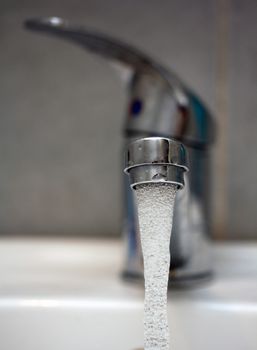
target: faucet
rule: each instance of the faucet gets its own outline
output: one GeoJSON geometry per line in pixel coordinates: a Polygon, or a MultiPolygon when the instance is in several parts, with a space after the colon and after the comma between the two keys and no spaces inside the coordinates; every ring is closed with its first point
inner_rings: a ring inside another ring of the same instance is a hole
{"type": "MultiPolygon", "coordinates": [[[[122,76],[126,78],[128,89],[128,104],[126,110],[126,121],[124,127],[125,145],[136,139],[155,136],[156,137],[171,138],[183,143],[188,154],[190,172],[185,173],[186,186],[183,190],[178,192],[174,210],[174,216],[170,247],[171,253],[170,273],[169,284],[173,286],[187,286],[210,278],[212,274],[210,251],[210,240],[211,236],[210,223],[210,146],[213,142],[215,137],[215,124],[212,116],[201,100],[171,71],[141,51],[127,44],[103,34],[92,31],[82,27],[72,25],[67,21],[57,17],[27,19],[24,26],[29,30],[40,32],[72,42],[93,53],[103,57],[119,66],[122,76]]],[[[124,176],[124,230],[126,239],[127,253],[123,276],[128,279],[137,280],[143,277],[142,255],[139,236],[139,231],[135,213],[135,205],[133,195],[128,178],[124,176]]]]}

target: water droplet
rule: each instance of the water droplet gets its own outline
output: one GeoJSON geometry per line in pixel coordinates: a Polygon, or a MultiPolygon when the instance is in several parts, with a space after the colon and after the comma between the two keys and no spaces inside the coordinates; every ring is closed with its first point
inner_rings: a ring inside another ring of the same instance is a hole
{"type": "Polygon", "coordinates": [[[166,179],[166,175],[165,174],[157,173],[159,174],[155,174],[152,178],[154,180],[165,180],[166,179]]]}

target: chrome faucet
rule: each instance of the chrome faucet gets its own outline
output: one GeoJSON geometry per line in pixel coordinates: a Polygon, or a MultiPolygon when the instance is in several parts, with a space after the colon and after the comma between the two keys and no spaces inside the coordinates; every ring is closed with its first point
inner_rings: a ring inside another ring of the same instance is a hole
{"type": "MultiPolygon", "coordinates": [[[[119,65],[127,79],[128,89],[128,103],[126,121],[124,128],[126,144],[134,139],[155,136],[170,138],[183,142],[188,154],[190,172],[185,173],[186,187],[178,193],[175,205],[171,246],[170,285],[186,286],[202,280],[208,279],[212,273],[209,247],[210,235],[210,147],[214,139],[214,120],[202,102],[177,76],[148,56],[137,49],[122,42],[102,34],[90,31],[84,28],[72,25],[68,22],[58,17],[29,19],[25,23],[26,28],[58,37],[72,42],[119,65]]],[[[124,228],[127,245],[127,254],[123,277],[137,279],[143,277],[142,256],[135,210],[134,200],[128,179],[124,177],[124,228]]]]}

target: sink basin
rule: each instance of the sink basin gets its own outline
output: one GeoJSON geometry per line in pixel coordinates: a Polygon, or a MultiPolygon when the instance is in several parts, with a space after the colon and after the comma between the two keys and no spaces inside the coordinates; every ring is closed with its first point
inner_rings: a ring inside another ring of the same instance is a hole
{"type": "MultiPolygon", "coordinates": [[[[123,264],[121,242],[112,240],[52,239],[0,239],[0,350],[9,350],[129,350],[143,348],[143,289],[141,284],[124,283],[120,278],[120,271],[123,264]]],[[[257,350],[257,244],[217,244],[213,246],[214,263],[216,274],[214,280],[207,285],[189,290],[169,292],[168,310],[171,332],[171,350],[215,350],[220,349],[257,350]]]]}

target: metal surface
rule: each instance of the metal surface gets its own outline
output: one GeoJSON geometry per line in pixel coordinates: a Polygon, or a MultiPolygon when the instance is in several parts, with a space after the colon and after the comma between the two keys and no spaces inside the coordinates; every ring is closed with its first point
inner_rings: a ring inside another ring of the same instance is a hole
{"type": "Polygon", "coordinates": [[[150,137],[137,140],[128,145],[127,151],[125,154],[126,159],[125,162],[125,171],[129,176],[132,189],[141,184],[154,183],[176,184],[178,188],[184,188],[184,172],[188,170],[187,166],[186,153],[184,146],[180,143],[170,139],[157,137],[150,137]]]}
{"type": "Polygon", "coordinates": [[[113,62],[119,63],[124,69],[125,75],[127,75],[127,69],[131,71],[129,82],[129,97],[126,123],[124,128],[127,135],[133,135],[137,136],[142,133],[147,135],[173,137],[181,141],[187,145],[199,147],[204,147],[214,140],[215,134],[214,124],[211,116],[205,106],[197,96],[172,72],[149,56],[132,46],[104,34],[93,31],[83,27],[70,24],[68,21],[57,17],[49,17],[47,18],[37,18],[29,19],[24,23],[27,29],[70,41],[80,46],[113,62]],[[138,107],[140,110],[138,114],[138,107]]]}
{"type": "MultiPolygon", "coordinates": [[[[209,147],[215,139],[215,124],[208,110],[200,99],[173,73],[139,50],[118,40],[82,27],[72,25],[68,22],[57,17],[29,19],[25,24],[28,29],[46,34],[70,41],[119,65],[123,69],[118,69],[126,79],[128,87],[128,103],[126,109],[126,121],[124,126],[125,146],[137,138],[143,138],[151,136],[167,137],[183,142],[188,154],[190,172],[185,172],[184,176],[186,184],[185,188],[178,192],[174,210],[173,230],[171,237],[171,248],[170,285],[185,285],[192,284],[197,280],[206,280],[211,274],[212,266],[209,249],[210,229],[210,156],[209,147]]],[[[133,195],[128,179],[124,178],[124,185],[124,230],[127,242],[127,258],[124,276],[135,279],[142,278],[143,272],[142,256],[133,195]]],[[[147,176],[145,170],[140,167],[134,168],[130,172],[134,182],[143,180],[152,181],[154,175],[165,181],[169,178],[181,184],[182,180],[179,167],[161,165],[161,169],[151,168],[147,176]]],[[[140,151],[133,154],[134,161],[140,163],[140,151]]],[[[148,154],[150,158],[154,155],[151,149],[148,154]]],[[[177,160],[167,158],[176,163],[177,160]]]]}
{"type": "Polygon", "coordinates": [[[184,168],[184,170],[188,170],[187,164],[187,160],[186,151],[183,145],[179,142],[167,138],[159,137],[148,137],[146,138],[142,138],[130,143],[127,148],[126,157],[126,166],[125,170],[126,172],[129,168],[141,165],[158,164],[165,164],[172,165],[184,168]]]}

